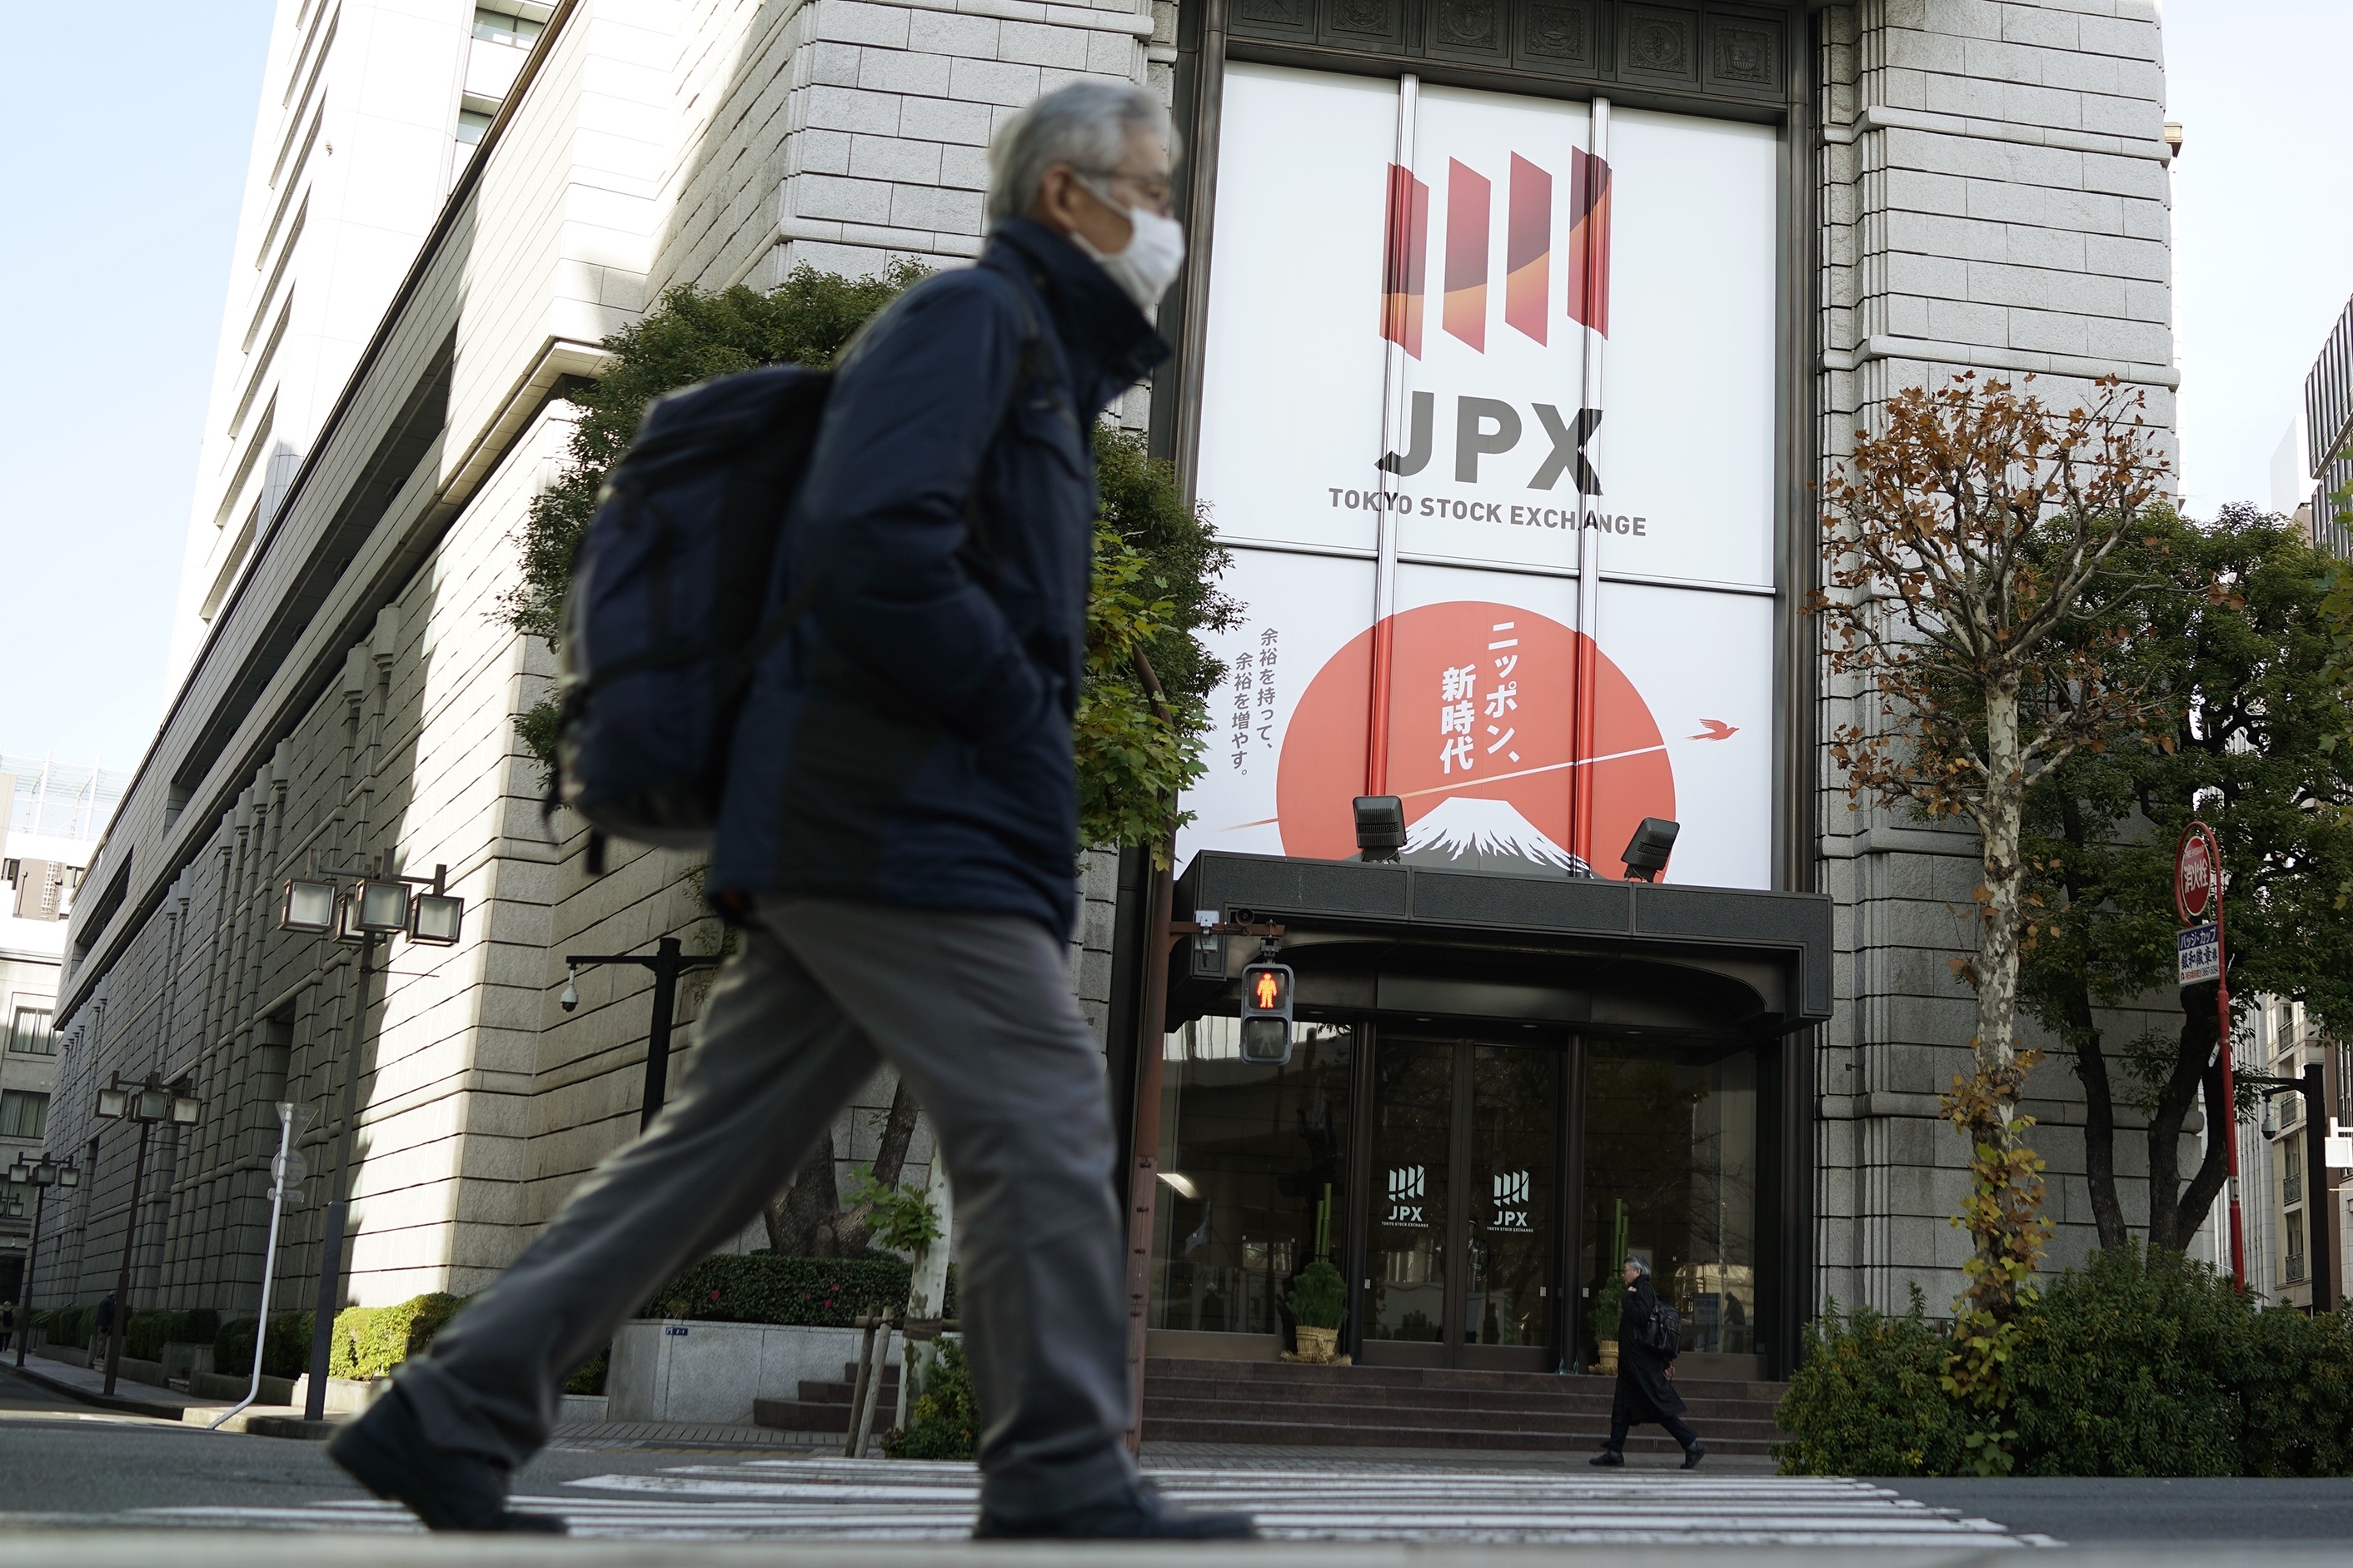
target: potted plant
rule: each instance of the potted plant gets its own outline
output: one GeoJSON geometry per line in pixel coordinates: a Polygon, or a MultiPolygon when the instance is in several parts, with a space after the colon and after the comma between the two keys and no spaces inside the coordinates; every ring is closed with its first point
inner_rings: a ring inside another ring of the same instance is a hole
{"type": "Polygon", "coordinates": [[[1336,1334],[1345,1316],[1345,1283],[1339,1272],[1327,1259],[1318,1258],[1301,1270],[1286,1300],[1294,1321],[1298,1361],[1326,1365],[1335,1361],[1336,1334]]]}
{"type": "Polygon", "coordinates": [[[1599,1360],[1598,1370],[1601,1374],[1614,1376],[1617,1370],[1619,1354],[1618,1335],[1622,1307],[1622,1292],[1614,1287],[1614,1281],[1601,1287],[1592,1298],[1588,1314],[1596,1338],[1599,1360]]]}

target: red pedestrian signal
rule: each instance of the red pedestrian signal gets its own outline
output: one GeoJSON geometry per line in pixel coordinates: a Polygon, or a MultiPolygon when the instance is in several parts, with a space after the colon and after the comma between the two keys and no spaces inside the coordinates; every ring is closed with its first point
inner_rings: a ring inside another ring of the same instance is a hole
{"type": "Polygon", "coordinates": [[[1247,966],[1243,972],[1240,1051],[1242,1060],[1259,1065],[1283,1066],[1290,1060],[1293,1002],[1294,973],[1288,965],[1262,962],[1247,966]]]}

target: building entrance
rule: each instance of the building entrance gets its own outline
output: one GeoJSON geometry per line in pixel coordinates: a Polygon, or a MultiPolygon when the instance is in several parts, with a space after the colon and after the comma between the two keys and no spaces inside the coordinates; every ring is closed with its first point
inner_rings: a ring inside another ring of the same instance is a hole
{"type": "Polygon", "coordinates": [[[1564,1052],[1557,1047],[1499,1046],[1472,1039],[1435,1039],[1382,1033],[1375,1026],[1363,1354],[1371,1363],[1540,1370],[1550,1364],[1556,1292],[1555,1268],[1564,1052]]]}

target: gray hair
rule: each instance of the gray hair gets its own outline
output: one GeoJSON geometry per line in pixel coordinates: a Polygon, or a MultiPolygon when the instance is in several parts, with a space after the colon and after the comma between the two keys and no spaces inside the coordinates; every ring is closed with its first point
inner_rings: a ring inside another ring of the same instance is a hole
{"type": "Polygon", "coordinates": [[[1647,1276],[1651,1273],[1651,1268],[1648,1259],[1639,1253],[1629,1252],[1625,1257],[1624,1263],[1631,1266],[1641,1274],[1647,1276]]]}
{"type": "Polygon", "coordinates": [[[1149,91],[1129,84],[1084,79],[1039,98],[1007,121],[990,143],[991,186],[987,207],[991,219],[1026,215],[1036,203],[1046,172],[1059,163],[1083,171],[1110,171],[1124,158],[1131,131],[1142,128],[1173,149],[1172,125],[1167,111],[1149,91]]]}

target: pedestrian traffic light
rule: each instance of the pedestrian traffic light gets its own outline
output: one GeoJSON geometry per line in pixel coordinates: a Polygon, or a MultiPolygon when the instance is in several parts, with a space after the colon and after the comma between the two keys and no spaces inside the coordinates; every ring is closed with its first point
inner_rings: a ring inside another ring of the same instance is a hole
{"type": "Polygon", "coordinates": [[[1294,975],[1290,966],[1272,963],[1256,963],[1243,970],[1240,1054],[1244,1062],[1278,1067],[1288,1064],[1291,1053],[1294,975]]]}

